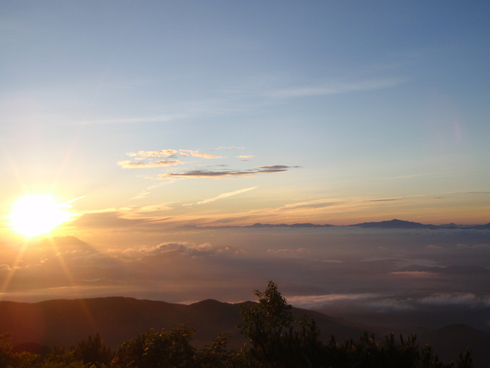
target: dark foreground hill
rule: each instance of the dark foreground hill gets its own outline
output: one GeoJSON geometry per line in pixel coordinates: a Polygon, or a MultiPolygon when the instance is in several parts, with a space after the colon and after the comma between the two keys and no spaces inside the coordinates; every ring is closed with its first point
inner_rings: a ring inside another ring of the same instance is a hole
{"type": "Polygon", "coordinates": [[[452,324],[430,332],[423,333],[419,337],[419,341],[425,343],[429,343],[439,355],[444,357],[449,360],[457,360],[459,356],[459,352],[463,351],[467,348],[471,349],[476,367],[490,367],[490,334],[471,327],[464,324],[452,324]]]}
{"type": "MultiPolygon", "coordinates": [[[[230,333],[230,347],[238,347],[244,344],[245,340],[239,333],[236,327],[237,322],[241,320],[240,311],[243,305],[224,303],[213,300],[206,300],[189,305],[176,304],[159,301],[141,300],[124,297],[107,297],[101,298],[70,300],[54,300],[35,303],[0,302],[0,333],[11,332],[14,345],[33,343],[49,346],[74,347],[81,341],[98,332],[108,346],[115,348],[120,344],[152,328],[157,330],[163,328],[169,329],[185,322],[197,330],[192,343],[196,346],[202,346],[209,343],[222,332],[230,333]]],[[[460,352],[471,346],[473,350],[473,357],[476,367],[486,367],[490,359],[490,334],[461,324],[448,326],[438,330],[421,334],[417,340],[419,344],[430,343],[441,358],[448,360],[457,360],[460,352]]],[[[376,337],[381,340],[391,331],[387,329],[368,327],[339,318],[330,317],[318,312],[293,308],[293,313],[299,317],[305,314],[315,319],[326,343],[333,333],[339,343],[350,337],[357,339],[366,331],[377,333],[376,337]]]]}
{"type": "MultiPolygon", "coordinates": [[[[49,346],[72,347],[89,336],[100,333],[106,344],[114,348],[118,345],[152,328],[157,329],[164,328],[168,329],[185,322],[197,330],[193,340],[196,345],[203,345],[211,342],[218,334],[225,332],[231,335],[230,342],[231,346],[241,346],[245,341],[235,326],[240,319],[241,304],[224,303],[213,300],[207,300],[189,305],[176,304],[159,301],[141,300],[124,297],[107,297],[101,298],[70,300],[54,300],[35,303],[0,302],[0,332],[12,332],[13,344],[36,343],[49,346]]],[[[333,333],[340,342],[349,337],[357,338],[368,328],[339,318],[329,317],[318,312],[294,309],[293,313],[301,317],[305,313],[316,320],[326,341],[333,333]]],[[[383,333],[387,331],[377,331],[383,333]]]]}

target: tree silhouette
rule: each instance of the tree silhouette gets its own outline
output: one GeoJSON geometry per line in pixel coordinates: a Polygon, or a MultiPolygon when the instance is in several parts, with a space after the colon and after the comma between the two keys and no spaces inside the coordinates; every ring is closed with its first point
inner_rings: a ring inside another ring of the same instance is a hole
{"type": "Polygon", "coordinates": [[[104,364],[109,364],[113,358],[114,355],[111,351],[111,349],[104,345],[99,333],[96,333],[95,337],[89,336],[87,340],[84,340],[80,342],[75,350],[74,356],[76,360],[81,360],[86,363],[94,363],[96,362],[104,364]]]}
{"type": "Polygon", "coordinates": [[[124,368],[128,367],[149,368],[171,368],[176,367],[189,368],[193,366],[193,362],[196,349],[190,345],[190,341],[195,331],[185,324],[167,331],[164,329],[157,331],[152,329],[122,344],[118,350],[114,362],[114,366],[124,368]]]}
{"type": "Polygon", "coordinates": [[[245,305],[241,312],[242,321],[237,325],[242,334],[249,339],[251,346],[249,351],[252,359],[264,366],[274,366],[287,368],[310,366],[320,359],[322,347],[320,333],[317,328],[314,320],[309,320],[306,316],[299,322],[292,314],[292,308],[278,290],[277,286],[274,282],[270,281],[266,290],[262,292],[256,290],[255,294],[259,299],[258,304],[245,305]]]}
{"type": "Polygon", "coordinates": [[[121,344],[114,355],[104,344],[99,334],[80,342],[75,349],[53,348],[49,354],[43,355],[26,352],[13,352],[10,334],[0,334],[0,368],[202,368],[319,368],[323,367],[348,368],[474,368],[470,348],[460,355],[458,362],[441,362],[428,344],[419,349],[415,334],[397,339],[393,332],[381,341],[376,339],[375,335],[365,332],[357,341],[351,338],[342,343],[338,343],[333,335],[327,343],[322,342],[314,320],[305,316],[300,320],[293,315],[292,307],[280,293],[276,284],[270,280],[265,292],[255,291],[259,303],[246,303],[241,312],[242,319],[237,326],[242,334],[249,339],[249,343],[237,351],[228,348],[228,335],[220,334],[211,344],[199,349],[190,344],[195,331],[186,324],[180,325],[169,330],[149,330],[121,344]]]}

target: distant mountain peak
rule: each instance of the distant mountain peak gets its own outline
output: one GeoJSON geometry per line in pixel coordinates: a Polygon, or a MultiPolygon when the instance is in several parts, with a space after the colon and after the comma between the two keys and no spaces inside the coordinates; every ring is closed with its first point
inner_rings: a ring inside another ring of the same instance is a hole
{"type": "Polygon", "coordinates": [[[392,220],[376,222],[368,222],[351,225],[349,226],[353,226],[365,228],[383,228],[404,229],[416,229],[427,228],[432,229],[439,228],[435,225],[426,225],[421,223],[401,220],[397,219],[392,219],[392,220]]]}

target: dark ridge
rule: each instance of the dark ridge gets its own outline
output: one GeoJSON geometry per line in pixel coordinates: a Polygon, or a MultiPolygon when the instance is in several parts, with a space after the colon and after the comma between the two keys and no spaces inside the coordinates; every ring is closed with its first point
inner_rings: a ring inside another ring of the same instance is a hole
{"type": "Polygon", "coordinates": [[[186,225],[181,228],[194,230],[209,229],[232,229],[263,228],[310,228],[351,227],[371,228],[390,229],[429,229],[433,230],[438,229],[444,229],[449,230],[453,229],[466,230],[490,230],[490,223],[483,225],[460,225],[452,223],[440,225],[426,224],[396,219],[393,220],[376,222],[367,222],[350,225],[341,225],[321,224],[305,223],[283,224],[270,224],[256,223],[252,225],[244,226],[237,225],[217,226],[208,226],[186,225]]]}
{"type": "Polygon", "coordinates": [[[325,224],[300,223],[290,224],[268,224],[256,223],[250,226],[243,226],[246,228],[266,228],[264,227],[271,228],[279,227],[294,228],[318,228],[331,227],[335,227],[335,225],[325,224]]]}
{"type": "Polygon", "coordinates": [[[400,220],[394,219],[389,221],[373,222],[368,222],[351,225],[348,226],[352,226],[366,228],[371,228],[406,229],[424,229],[422,228],[431,229],[436,229],[440,227],[433,225],[425,225],[420,223],[400,220]]]}
{"type": "MultiPolygon", "coordinates": [[[[34,303],[0,302],[0,332],[11,332],[14,346],[25,343],[43,345],[50,347],[58,346],[67,348],[75,346],[90,335],[94,336],[98,332],[108,346],[115,348],[120,344],[150,329],[169,329],[179,324],[186,323],[197,331],[193,341],[198,347],[208,344],[222,332],[231,334],[230,346],[239,347],[246,342],[235,326],[241,319],[240,311],[245,303],[231,304],[209,299],[189,305],[168,303],[161,301],[141,300],[125,297],[107,297],[71,300],[60,299],[34,303]]],[[[349,337],[358,338],[367,327],[337,318],[329,317],[321,313],[293,308],[293,313],[301,317],[305,312],[315,318],[325,340],[333,334],[341,341],[349,337]]]]}
{"type": "MultiPolygon", "coordinates": [[[[106,345],[114,349],[123,342],[129,340],[150,329],[169,329],[184,322],[197,330],[192,342],[197,346],[205,346],[223,332],[230,334],[229,346],[236,349],[246,343],[246,339],[242,337],[236,327],[241,318],[240,313],[243,307],[255,303],[249,302],[233,304],[225,303],[210,299],[188,305],[169,303],[161,301],[142,300],[126,297],[108,297],[72,300],[53,300],[36,303],[0,302],[0,333],[10,332],[16,351],[29,351],[43,353],[55,346],[70,348],[87,339],[89,335],[100,334],[106,345]]],[[[476,367],[483,367],[486,362],[490,361],[490,334],[463,324],[452,324],[437,330],[420,334],[417,340],[420,344],[430,343],[441,358],[457,360],[460,352],[470,346],[476,367]]],[[[392,330],[368,326],[335,317],[331,317],[316,311],[293,308],[292,313],[299,318],[306,314],[315,320],[318,328],[322,331],[322,338],[326,343],[333,334],[339,343],[349,338],[357,339],[366,331],[375,333],[377,338],[381,340],[392,330]]]]}
{"type": "Polygon", "coordinates": [[[434,331],[424,334],[419,337],[419,343],[429,343],[439,355],[451,360],[455,361],[459,360],[459,353],[464,351],[469,347],[472,351],[472,356],[475,367],[485,367],[490,361],[490,334],[464,324],[451,324],[434,331]]]}

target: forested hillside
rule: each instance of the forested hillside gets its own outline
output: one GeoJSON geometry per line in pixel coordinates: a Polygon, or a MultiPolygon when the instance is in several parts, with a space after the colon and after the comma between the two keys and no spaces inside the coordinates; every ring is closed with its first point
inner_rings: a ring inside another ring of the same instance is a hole
{"type": "MultiPolygon", "coordinates": [[[[227,313],[227,305],[214,301],[205,301],[188,306],[146,301],[158,313],[163,305],[170,320],[175,321],[179,312],[189,307],[194,320],[168,328],[150,329],[127,338],[117,346],[104,343],[103,334],[96,333],[70,346],[48,346],[38,343],[12,345],[12,337],[16,335],[16,328],[12,324],[12,330],[1,336],[0,351],[0,367],[49,368],[59,367],[88,368],[103,367],[118,368],[137,367],[141,368],[172,367],[281,367],[288,368],[311,367],[416,367],[422,368],[467,367],[484,367],[486,362],[474,363],[469,349],[461,352],[456,362],[441,360],[430,345],[418,343],[416,335],[402,337],[391,333],[380,338],[369,332],[360,333],[359,338],[340,339],[334,334],[327,339],[323,338],[315,318],[307,315],[301,315],[289,305],[274,283],[270,282],[265,292],[255,292],[260,302],[232,306],[241,315],[235,329],[243,339],[231,339],[232,333],[219,329],[233,320],[233,315],[227,313]],[[194,339],[198,334],[192,322],[204,328],[216,324],[214,339],[205,345],[194,339]]],[[[146,319],[150,320],[154,315],[143,315],[141,310],[135,308],[132,315],[126,315],[129,324],[134,316],[139,323],[133,324],[135,332],[146,319]]],[[[332,327],[344,332],[350,327],[352,332],[359,332],[357,326],[326,317],[332,327]]],[[[114,324],[124,335],[129,332],[122,326],[117,326],[124,311],[112,310],[112,318],[106,321],[107,325],[114,324]]],[[[68,321],[70,310],[56,309],[58,320],[58,328],[68,321]]],[[[18,329],[26,329],[37,317],[27,314],[28,310],[17,309],[18,313],[24,313],[25,323],[18,329]]],[[[85,329],[80,319],[76,328],[73,324],[66,327],[85,329]]],[[[127,299],[131,306],[137,306],[135,299],[127,299]]],[[[90,315],[93,324],[100,319],[95,315],[90,315]]],[[[33,336],[42,334],[39,330],[32,329],[33,336]]],[[[85,313],[94,313],[92,309],[84,308],[85,313]]],[[[11,309],[17,305],[6,303],[11,309]]],[[[70,338],[77,335],[74,330],[70,338]]],[[[483,335],[480,342],[484,342],[483,335]]]]}

